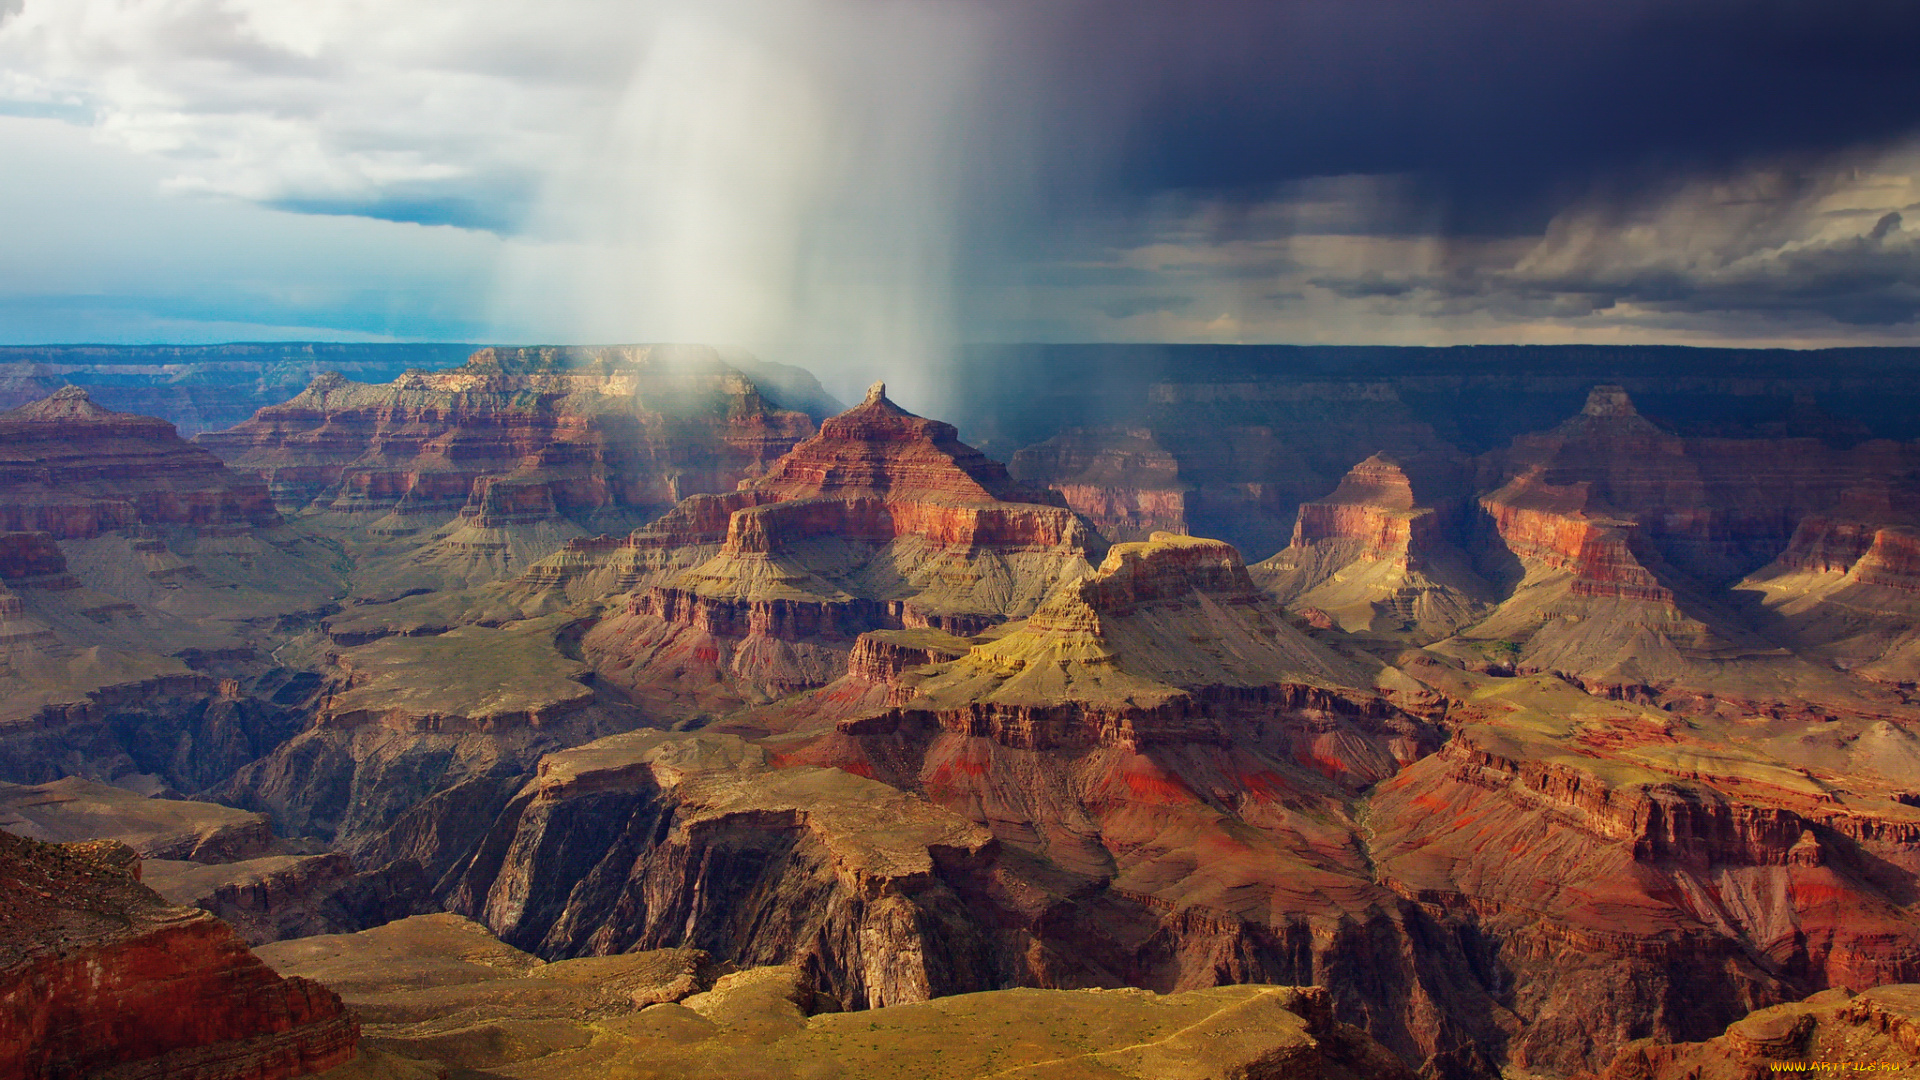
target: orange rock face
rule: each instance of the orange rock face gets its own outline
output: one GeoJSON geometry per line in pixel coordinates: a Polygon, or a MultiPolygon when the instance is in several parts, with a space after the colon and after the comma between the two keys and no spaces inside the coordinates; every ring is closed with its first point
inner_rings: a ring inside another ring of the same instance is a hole
{"type": "Polygon", "coordinates": [[[225,924],[200,910],[171,907],[135,881],[126,868],[138,864],[117,844],[46,846],[0,833],[0,894],[9,916],[0,938],[0,1075],[27,1077],[149,1076],[198,1080],[275,1080],[323,1071],[354,1057],[358,1026],[331,991],[304,979],[282,979],[252,955],[225,924]]]}
{"type": "Polygon", "coordinates": [[[865,630],[931,628],[969,635],[1008,615],[1025,614],[1060,574],[1081,566],[1091,538],[1084,523],[1052,493],[1031,491],[1013,481],[1004,467],[959,441],[953,426],[911,414],[889,401],[878,384],[861,405],[823,423],[820,431],[733,493],[691,496],[660,520],[635,532],[617,558],[671,569],[629,599],[625,616],[605,620],[582,643],[601,675],[645,698],[660,692],[710,705],[768,698],[832,681],[844,672],[854,640],[865,630]]]}
{"type": "Polygon", "coordinates": [[[264,485],[231,473],[214,456],[180,439],[170,423],[156,418],[112,412],[95,405],[81,388],[68,386],[46,399],[0,414],[0,530],[46,533],[57,539],[82,539],[133,526],[185,525],[218,528],[274,525],[280,522],[264,485]]]}
{"type": "Polygon", "coordinates": [[[1361,558],[1371,560],[1401,560],[1412,570],[1420,567],[1425,550],[1439,541],[1440,516],[1430,508],[1417,508],[1411,482],[1398,464],[1377,454],[1351,469],[1334,492],[1322,499],[1301,505],[1291,546],[1304,547],[1325,540],[1356,540],[1362,542],[1361,558]]]}
{"type": "Polygon", "coordinates": [[[224,432],[206,433],[199,441],[240,470],[262,477],[281,506],[294,510],[315,503],[341,512],[412,513],[449,518],[458,512],[487,525],[604,511],[654,512],[698,491],[723,491],[752,476],[813,431],[807,416],[768,405],[752,381],[707,350],[637,346],[601,349],[480,349],[463,367],[441,372],[412,372],[391,384],[372,386],[324,375],[296,397],[224,432]]]}
{"type": "Polygon", "coordinates": [[[1501,540],[1519,558],[1574,573],[1573,595],[1591,598],[1623,598],[1670,604],[1674,596],[1641,563],[1632,550],[1638,526],[1634,521],[1587,509],[1591,490],[1587,483],[1556,485],[1546,482],[1543,470],[1535,469],[1481,499],[1481,505],[1492,518],[1501,540]]]}

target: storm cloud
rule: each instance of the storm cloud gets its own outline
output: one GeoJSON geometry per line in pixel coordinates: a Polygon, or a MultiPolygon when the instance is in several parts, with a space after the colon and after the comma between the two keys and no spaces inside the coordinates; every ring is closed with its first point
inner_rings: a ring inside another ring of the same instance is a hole
{"type": "MultiPolygon", "coordinates": [[[[100,144],[152,164],[166,197],[235,202],[300,217],[360,218],[486,233],[496,262],[492,295],[458,322],[496,336],[567,338],[725,337],[817,364],[834,353],[933,359],[962,339],[1367,340],[1776,340],[1788,344],[1911,340],[1920,302],[1914,180],[1920,173],[1920,10],[1889,0],[1568,0],[1095,2],[843,0],[568,0],[544,5],[420,0],[401,9],[342,0],[27,0],[0,4],[0,113],[83,128],[100,144]]],[[[275,314],[305,325],[352,325],[351,311],[275,314]]]]}

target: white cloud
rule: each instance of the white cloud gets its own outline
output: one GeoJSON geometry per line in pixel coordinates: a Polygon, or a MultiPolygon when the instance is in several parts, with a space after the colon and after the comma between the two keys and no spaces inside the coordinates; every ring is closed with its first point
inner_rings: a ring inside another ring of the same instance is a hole
{"type": "Polygon", "coordinates": [[[307,0],[32,0],[0,29],[0,114],[62,109],[86,117],[97,140],[155,163],[154,184],[172,194],[220,197],[294,210],[486,228],[507,238],[493,245],[492,323],[563,340],[720,339],[816,366],[850,384],[878,370],[932,387],[954,335],[950,307],[956,176],[969,151],[965,105],[988,24],[972,7],[899,0],[566,0],[537,5],[481,0],[307,0]]]}
{"type": "Polygon", "coordinates": [[[103,140],[167,162],[169,186],[266,202],[374,208],[394,200],[468,199],[498,218],[537,183],[538,163],[562,151],[611,102],[621,56],[632,48],[616,5],[588,1],[546,5],[412,0],[403,8],[357,0],[28,0],[20,14],[0,28],[0,95],[15,102],[58,102],[84,107],[103,140]]]}

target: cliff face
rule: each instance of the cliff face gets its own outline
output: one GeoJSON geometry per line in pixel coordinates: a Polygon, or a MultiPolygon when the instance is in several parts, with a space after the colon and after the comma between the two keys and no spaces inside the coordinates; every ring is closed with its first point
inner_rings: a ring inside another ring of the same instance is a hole
{"type": "Polygon", "coordinates": [[[680,738],[659,733],[633,733],[550,756],[499,817],[464,871],[450,901],[453,910],[474,916],[506,940],[546,956],[614,955],[637,948],[691,946],[741,964],[794,963],[813,974],[816,986],[846,1003],[875,1007],[993,985],[989,931],[955,894],[948,876],[991,862],[990,839],[982,830],[878,783],[831,769],[766,770],[762,753],[737,740],[680,738]],[[556,861],[552,854],[578,845],[589,818],[615,841],[556,861]]]}
{"type": "Polygon", "coordinates": [[[752,381],[709,349],[633,346],[601,349],[482,349],[458,369],[409,373],[386,385],[366,385],[324,375],[291,400],[262,410],[247,422],[198,440],[238,470],[259,476],[272,488],[274,500],[289,511],[313,505],[370,520],[391,512],[432,525],[459,515],[480,528],[563,515],[579,518],[650,514],[693,492],[726,490],[757,472],[813,430],[806,415],[769,406],[752,381]]]}
{"type": "Polygon", "coordinates": [[[1051,488],[1110,541],[1144,540],[1155,531],[1186,533],[1186,492],[1175,457],[1156,441],[1151,429],[1074,429],[1014,454],[1008,465],[1011,476],[1035,486],[1051,488]]]}
{"type": "MultiPolygon", "coordinates": [[[[761,748],[723,735],[646,733],[618,736],[550,757],[501,814],[459,876],[449,903],[518,945],[548,957],[617,956],[648,948],[694,947],[741,965],[787,964],[844,1007],[905,1006],[936,996],[1014,986],[1144,986],[1171,993],[1235,982],[1283,982],[1310,977],[1330,987],[1328,1017],[1365,1023],[1398,1051],[1415,1059],[1464,1053],[1486,1004],[1471,987],[1450,983],[1412,943],[1422,930],[1406,923],[1397,898],[1370,886],[1320,837],[1310,849],[1255,805],[1242,806],[1246,825],[1221,827],[1217,814],[1183,793],[1206,772],[1173,763],[1106,759],[1078,766],[1056,757],[1003,749],[983,740],[909,740],[903,748],[924,760],[925,799],[835,768],[775,764],[761,748]],[[1196,841],[1220,855],[1190,878],[1163,860],[1174,836],[1196,841]],[[1376,991],[1384,984],[1410,1007],[1381,1011],[1376,991]],[[1089,858],[1103,838],[1126,856],[1089,858]],[[1298,904],[1309,894],[1323,902],[1311,914],[1298,904]],[[1055,803],[1077,789],[1084,806],[1055,803]]],[[[1308,790],[1268,772],[1262,799],[1311,799],[1308,790]]]]}
{"type": "Polygon", "coordinates": [[[68,386],[48,398],[0,414],[0,529],[48,533],[59,539],[82,539],[133,526],[266,527],[280,522],[264,486],[231,473],[214,456],[181,440],[170,423],[151,417],[112,412],[94,404],[82,388],[68,386]]]}
{"type": "Polygon", "coordinates": [[[1368,801],[1370,853],[1381,882],[1460,934],[1482,935],[1514,987],[1511,1006],[1523,1024],[1505,1047],[1510,1063],[1529,1070],[1561,1075],[1599,1068],[1632,1039],[1703,1040],[1749,1011],[1830,987],[1862,988],[1916,977],[1910,946],[1915,934],[1905,870],[1886,873],[1878,868],[1913,865],[1920,819],[1875,784],[1844,802],[1831,793],[1830,776],[1782,761],[1716,727],[1679,723],[1657,710],[1603,705],[1551,681],[1513,680],[1505,701],[1536,704],[1462,727],[1442,752],[1417,762],[1374,790],[1368,801]]]}
{"type": "Polygon", "coordinates": [[[1054,582],[1084,567],[1090,536],[1082,521],[1052,495],[1023,488],[1001,466],[958,440],[953,427],[900,410],[877,385],[862,405],[824,422],[820,431],[733,494],[694,497],[630,538],[623,553],[608,553],[653,586],[634,592],[624,614],[604,620],[582,642],[597,672],[659,709],[704,711],[757,702],[830,681],[844,672],[853,640],[865,630],[928,628],[971,634],[1000,619],[1029,613],[1054,582]]]}
{"type": "Polygon", "coordinates": [[[246,950],[227,926],[206,913],[169,906],[135,881],[128,869],[138,864],[126,849],[109,844],[54,847],[0,833],[0,888],[8,914],[0,961],[0,1071],[11,1076],[77,1077],[94,1076],[273,1079],[322,1072],[354,1057],[358,1026],[333,993],[305,979],[282,979],[246,950]]]}
{"type": "Polygon", "coordinates": [[[1314,613],[1328,625],[1410,633],[1416,637],[1439,637],[1478,618],[1495,591],[1471,569],[1466,554],[1451,542],[1456,509],[1446,500],[1420,502],[1407,472],[1391,457],[1377,454],[1354,466],[1330,495],[1301,505],[1290,546],[1253,569],[1263,588],[1293,610],[1314,613]]]}
{"type": "Polygon", "coordinates": [[[1584,482],[1557,486],[1546,481],[1543,469],[1534,469],[1481,499],[1481,506],[1491,518],[1500,540],[1523,563],[1571,574],[1571,595],[1596,599],[1629,599],[1670,606],[1673,601],[1673,591],[1660,584],[1634,553],[1638,529],[1637,522],[1610,514],[1604,506],[1592,506],[1591,486],[1584,482]]]}

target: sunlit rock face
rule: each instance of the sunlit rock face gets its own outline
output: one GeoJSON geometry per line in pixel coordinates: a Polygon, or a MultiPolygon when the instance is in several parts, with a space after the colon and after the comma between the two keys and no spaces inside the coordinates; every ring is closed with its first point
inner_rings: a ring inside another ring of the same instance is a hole
{"type": "Polygon", "coordinates": [[[1479,618],[1495,590],[1472,570],[1467,554],[1455,544],[1461,513],[1455,499],[1416,496],[1413,482],[1398,460],[1378,453],[1355,465],[1330,495],[1301,505],[1289,547],[1252,569],[1263,587],[1293,610],[1311,613],[1310,618],[1346,628],[1407,632],[1418,638],[1441,637],[1479,618]]]}
{"type": "Polygon", "coordinates": [[[624,614],[602,621],[582,643],[599,674],[660,705],[678,696],[678,708],[703,709],[730,702],[761,700],[830,681],[844,672],[855,637],[867,630],[927,627],[967,633],[1031,611],[1056,581],[1086,569],[1091,535],[1084,522],[1054,495],[1025,488],[1010,478],[1005,467],[958,441],[954,427],[905,412],[876,383],[862,404],[823,423],[820,432],[730,494],[692,497],[628,539],[625,551],[608,554],[633,566],[636,589],[624,614]]]}
{"type": "Polygon", "coordinates": [[[770,404],[756,383],[709,348],[626,345],[606,348],[482,349],[454,370],[409,373],[389,384],[368,385],[324,375],[295,397],[229,430],[205,434],[198,440],[238,470],[260,476],[271,488],[275,501],[289,511],[311,507],[368,521],[396,514],[395,528],[424,528],[461,514],[480,527],[561,516],[618,521],[622,514],[648,516],[695,492],[730,490],[813,432],[808,416],[770,404]]]}

